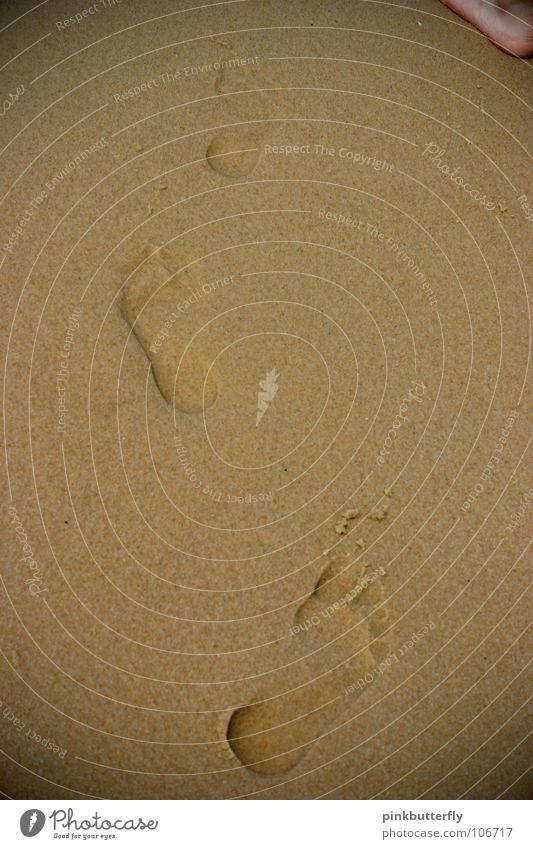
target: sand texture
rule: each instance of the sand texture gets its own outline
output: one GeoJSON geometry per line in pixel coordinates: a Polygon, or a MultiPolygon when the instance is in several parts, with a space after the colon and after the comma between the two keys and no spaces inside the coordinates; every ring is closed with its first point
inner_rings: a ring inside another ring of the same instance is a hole
{"type": "Polygon", "coordinates": [[[236,1],[197,6],[181,0],[22,3],[1,3],[2,208],[0,248],[4,438],[0,636],[0,793],[9,798],[309,799],[524,798],[531,794],[529,731],[531,594],[531,314],[533,183],[530,159],[531,62],[507,56],[436,0],[236,1]]]}

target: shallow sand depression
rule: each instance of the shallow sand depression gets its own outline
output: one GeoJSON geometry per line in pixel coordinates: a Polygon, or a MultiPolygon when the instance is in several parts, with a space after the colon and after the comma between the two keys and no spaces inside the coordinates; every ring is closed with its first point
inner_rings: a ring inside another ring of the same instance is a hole
{"type": "Polygon", "coordinates": [[[507,56],[436,0],[386,2],[225,2],[192,8],[188,2],[2,3],[2,217],[1,254],[5,431],[1,638],[1,793],[11,798],[280,798],[391,799],[526,798],[531,791],[527,745],[528,575],[533,492],[530,468],[530,306],[533,191],[528,153],[531,63],[507,56]]]}

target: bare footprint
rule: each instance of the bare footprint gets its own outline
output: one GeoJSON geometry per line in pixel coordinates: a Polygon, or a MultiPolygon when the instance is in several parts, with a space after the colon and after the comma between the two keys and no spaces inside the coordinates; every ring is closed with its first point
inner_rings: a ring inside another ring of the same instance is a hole
{"type": "Polygon", "coordinates": [[[133,268],[125,269],[127,275],[122,297],[122,312],[149,360],[156,385],[166,402],[174,405],[183,412],[199,412],[211,406],[218,395],[215,375],[206,380],[209,364],[197,341],[187,348],[195,330],[195,324],[201,327],[201,322],[192,320],[190,313],[198,312],[198,299],[201,295],[201,283],[195,274],[182,268],[191,260],[183,254],[147,244],[133,268]]]}
{"type": "Polygon", "coordinates": [[[381,636],[388,626],[388,618],[382,604],[383,590],[377,575],[370,567],[349,557],[338,556],[331,559],[321,575],[312,594],[299,609],[296,616],[292,639],[300,641],[297,650],[306,656],[306,667],[310,670],[309,683],[290,692],[236,710],[230,718],[227,734],[229,745],[241,763],[254,772],[266,775],[287,772],[296,766],[345,706],[347,698],[355,699],[366,687],[364,679],[372,680],[372,672],[387,650],[386,640],[381,636]],[[319,677],[313,673],[313,656],[323,655],[322,650],[327,653],[329,671],[319,677]]]}

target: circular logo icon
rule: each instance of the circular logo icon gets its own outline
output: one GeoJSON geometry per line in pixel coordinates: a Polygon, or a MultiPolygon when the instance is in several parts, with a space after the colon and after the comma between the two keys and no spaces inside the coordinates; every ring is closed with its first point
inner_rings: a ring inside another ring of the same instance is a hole
{"type": "Polygon", "coordinates": [[[43,812],[37,809],[30,809],[23,813],[20,819],[20,828],[23,835],[28,837],[32,837],[38,834],[44,826],[46,818],[43,812]]]}

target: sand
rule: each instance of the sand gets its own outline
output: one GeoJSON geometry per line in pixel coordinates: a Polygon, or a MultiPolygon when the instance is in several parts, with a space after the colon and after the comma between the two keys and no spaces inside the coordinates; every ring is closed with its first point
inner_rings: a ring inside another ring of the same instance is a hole
{"type": "Polygon", "coordinates": [[[435,0],[391,2],[230,2],[192,8],[190,3],[97,0],[93,3],[2,3],[2,300],[5,438],[1,626],[1,793],[8,798],[308,799],[523,798],[530,793],[528,723],[529,544],[532,516],[529,301],[533,188],[528,157],[531,62],[510,58],[435,0]]]}

